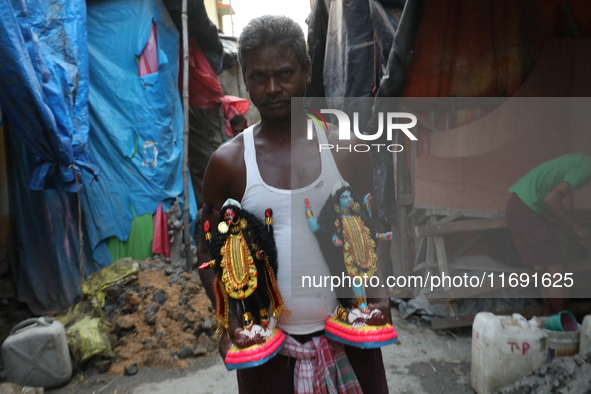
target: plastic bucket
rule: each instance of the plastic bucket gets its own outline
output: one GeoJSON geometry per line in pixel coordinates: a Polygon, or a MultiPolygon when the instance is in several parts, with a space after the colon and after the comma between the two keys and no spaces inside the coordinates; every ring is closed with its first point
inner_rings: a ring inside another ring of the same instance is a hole
{"type": "Polygon", "coordinates": [[[568,357],[576,355],[579,351],[580,335],[580,325],[577,325],[577,331],[564,332],[548,330],[545,330],[548,335],[548,350],[549,360],[560,357],[568,357]]]}
{"type": "Polygon", "coordinates": [[[570,312],[565,310],[560,312],[545,319],[545,329],[552,331],[565,332],[571,332],[578,331],[577,323],[574,315],[570,312]]]}

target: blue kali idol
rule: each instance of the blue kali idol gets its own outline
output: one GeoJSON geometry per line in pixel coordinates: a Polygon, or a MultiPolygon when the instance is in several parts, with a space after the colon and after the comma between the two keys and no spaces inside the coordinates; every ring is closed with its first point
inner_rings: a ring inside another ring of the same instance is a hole
{"type": "Polygon", "coordinates": [[[386,316],[378,309],[370,309],[364,294],[363,284],[376,274],[378,257],[376,253],[376,242],[391,240],[392,233],[373,233],[371,227],[370,193],[363,198],[363,206],[356,200],[349,184],[340,180],[334,187],[317,220],[314,216],[309,200],[305,199],[305,213],[310,230],[315,234],[332,275],[340,276],[345,272],[351,279],[350,298],[340,299],[341,304],[327,320],[325,326],[326,335],[336,341],[363,348],[373,348],[396,342],[397,336],[393,326],[386,322],[386,316]]]}

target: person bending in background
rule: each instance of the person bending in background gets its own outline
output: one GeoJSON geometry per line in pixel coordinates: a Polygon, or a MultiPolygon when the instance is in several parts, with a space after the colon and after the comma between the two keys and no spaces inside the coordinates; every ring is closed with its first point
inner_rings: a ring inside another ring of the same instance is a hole
{"type": "MultiPolygon", "coordinates": [[[[506,220],[519,255],[523,263],[535,267],[536,271],[548,273],[554,278],[555,274],[563,275],[566,257],[561,250],[559,240],[554,234],[545,215],[549,215],[570,227],[580,243],[588,243],[591,238],[591,231],[577,223],[561,202],[565,196],[583,186],[591,180],[591,156],[575,153],[564,155],[544,163],[531,170],[508,190],[512,193],[506,208],[506,220]]],[[[545,289],[544,308],[544,315],[549,316],[566,309],[563,288],[551,286],[545,289]]]]}

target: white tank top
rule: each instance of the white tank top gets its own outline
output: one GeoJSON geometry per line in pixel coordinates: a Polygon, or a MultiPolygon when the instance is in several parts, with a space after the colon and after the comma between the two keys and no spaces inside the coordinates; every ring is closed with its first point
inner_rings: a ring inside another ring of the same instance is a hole
{"type": "MultiPolygon", "coordinates": [[[[302,287],[302,276],[323,277],[330,275],[328,267],[323,258],[315,236],[308,226],[305,214],[304,198],[308,198],[317,217],[336,183],[342,179],[331,152],[327,150],[321,151],[321,172],[319,177],[308,186],[293,190],[279,189],[265,183],[261,177],[256,159],[254,136],[254,127],[259,128],[261,124],[256,124],[243,131],[244,145],[244,155],[247,177],[246,188],[241,202],[242,206],[253,214],[262,218],[266,208],[273,208],[274,236],[278,253],[278,265],[277,282],[288,311],[280,317],[278,326],[287,333],[296,335],[309,334],[324,329],[325,320],[334,310],[338,304],[335,294],[330,291],[330,281],[327,287],[302,287]]],[[[327,140],[324,130],[316,128],[319,143],[326,144],[327,140]]]]}

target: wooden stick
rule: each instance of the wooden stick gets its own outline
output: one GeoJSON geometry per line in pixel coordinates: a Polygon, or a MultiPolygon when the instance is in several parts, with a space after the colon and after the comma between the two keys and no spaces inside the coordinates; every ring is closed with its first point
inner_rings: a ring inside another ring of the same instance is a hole
{"type": "Polygon", "coordinates": [[[417,350],[422,356],[429,366],[433,369],[436,374],[437,372],[437,371],[435,367],[431,364],[422,351],[418,350],[417,350]]]}
{"type": "Polygon", "coordinates": [[[185,248],[185,255],[186,261],[185,270],[191,273],[193,260],[191,254],[190,219],[189,221],[190,203],[188,185],[188,158],[189,136],[189,104],[188,81],[189,54],[188,41],[188,27],[187,4],[187,0],[183,0],[182,5],[183,65],[183,76],[182,80],[183,86],[183,92],[182,96],[183,102],[184,126],[183,137],[183,161],[182,165],[183,185],[183,196],[184,204],[183,221],[185,248]]]}

